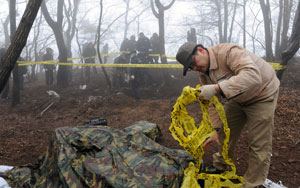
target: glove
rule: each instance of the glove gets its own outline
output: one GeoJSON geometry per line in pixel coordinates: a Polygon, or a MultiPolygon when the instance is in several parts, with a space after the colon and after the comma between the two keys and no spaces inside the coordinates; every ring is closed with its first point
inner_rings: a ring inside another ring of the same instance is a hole
{"type": "Polygon", "coordinates": [[[203,100],[203,99],[206,100],[210,100],[216,93],[217,95],[217,91],[215,90],[215,86],[213,85],[203,85],[205,86],[201,86],[198,90],[200,91],[199,98],[203,100]]]}

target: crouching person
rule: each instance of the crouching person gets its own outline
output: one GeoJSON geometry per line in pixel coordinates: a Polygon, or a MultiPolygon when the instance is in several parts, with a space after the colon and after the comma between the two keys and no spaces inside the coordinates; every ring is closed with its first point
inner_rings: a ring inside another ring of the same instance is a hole
{"type": "MultiPolygon", "coordinates": [[[[252,53],[236,45],[226,43],[206,48],[202,45],[191,42],[187,42],[180,47],[176,56],[177,61],[184,65],[183,74],[185,76],[187,71],[192,70],[199,73],[200,81],[203,86],[199,88],[200,92],[200,98],[204,100],[209,100],[215,95],[220,95],[227,101],[224,106],[230,132],[228,154],[231,159],[234,155],[234,151],[243,128],[247,125],[249,149],[248,158],[248,168],[244,176],[245,183],[244,188],[251,188],[263,184],[268,175],[271,157],[272,147],[272,138],[274,122],[274,112],[276,107],[280,83],[273,69],[266,61],[252,53]]],[[[220,173],[231,169],[226,164],[222,156],[222,146],[225,136],[221,122],[220,124],[214,124],[214,128],[220,131],[213,133],[215,134],[204,143],[204,149],[212,142],[215,141],[219,144],[219,152],[213,155],[213,166],[207,169],[207,173],[220,173]]]]}

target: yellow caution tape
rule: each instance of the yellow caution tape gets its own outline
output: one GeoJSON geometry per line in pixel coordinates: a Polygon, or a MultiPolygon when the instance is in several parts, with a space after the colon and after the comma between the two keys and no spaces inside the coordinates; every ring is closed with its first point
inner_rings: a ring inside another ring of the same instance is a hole
{"type": "MultiPolygon", "coordinates": [[[[18,61],[19,64],[17,65],[22,66],[26,66],[34,64],[50,64],[55,65],[74,66],[88,66],[107,67],[119,67],[138,68],[182,68],[184,67],[180,64],[95,64],[69,63],[59,63],[58,60],[55,60],[51,61],[46,61],[34,62],[30,62],[18,61]]],[[[283,66],[278,63],[271,63],[272,67],[276,70],[280,70],[285,68],[285,66],[283,66]]]]}
{"type": "Polygon", "coordinates": [[[20,63],[17,65],[21,66],[25,66],[33,64],[47,64],[56,65],[73,66],[88,66],[105,67],[123,67],[128,68],[126,67],[135,68],[182,68],[184,67],[180,64],[89,64],[71,63],[56,63],[52,61],[53,62],[48,61],[50,62],[36,62],[20,63]]]}
{"type": "MultiPolygon", "coordinates": [[[[192,157],[196,160],[196,164],[191,162],[189,166],[185,171],[184,181],[182,187],[187,188],[198,187],[198,180],[201,179],[205,181],[205,187],[240,187],[244,182],[242,177],[236,175],[236,168],[232,161],[228,156],[228,145],[230,130],[228,127],[227,120],[223,106],[218,100],[219,99],[215,96],[208,101],[199,100],[199,90],[186,86],[183,90],[181,95],[174,106],[171,114],[172,120],[169,129],[174,139],[178,141],[181,146],[183,146],[186,151],[190,153],[192,157]],[[219,174],[208,174],[200,172],[200,168],[203,154],[204,154],[203,144],[207,138],[211,137],[214,133],[214,131],[212,123],[208,113],[208,107],[210,103],[214,106],[223,124],[225,136],[222,152],[222,155],[226,163],[231,167],[232,171],[219,174]],[[201,124],[197,127],[193,118],[188,113],[185,106],[195,101],[199,101],[202,112],[202,117],[201,124]],[[234,183],[230,180],[237,180],[241,183],[234,183]]],[[[198,84],[196,88],[201,87],[198,84]]]]}
{"type": "MultiPolygon", "coordinates": [[[[58,60],[53,60],[49,61],[30,62],[22,61],[17,61],[18,64],[19,62],[19,66],[25,66],[35,64],[51,64],[56,65],[75,66],[90,66],[109,67],[130,67],[149,68],[182,68],[184,67],[180,64],[129,64],[131,65],[125,64],[114,65],[110,64],[94,64],[68,63],[58,63],[57,64],[58,60]]],[[[280,65],[280,63],[271,62],[267,62],[276,70],[286,69],[286,66],[280,65]]],[[[69,61],[81,59],[94,59],[99,57],[97,56],[91,56],[89,57],[80,57],[68,58],[67,60],[69,61]]],[[[106,56],[122,54],[124,53],[128,54],[131,52],[127,51],[121,51],[119,52],[115,52],[104,54],[99,55],[102,56],[106,56]]],[[[168,57],[164,54],[149,54],[149,56],[158,56],[165,57],[168,59],[176,60],[176,58],[174,57],[168,57]]]]}

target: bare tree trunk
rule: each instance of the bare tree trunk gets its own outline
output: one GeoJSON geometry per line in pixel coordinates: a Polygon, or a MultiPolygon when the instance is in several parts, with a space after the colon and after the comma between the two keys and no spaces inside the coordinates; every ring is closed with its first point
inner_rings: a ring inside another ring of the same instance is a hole
{"type": "MultiPolygon", "coordinates": [[[[127,38],[128,31],[130,24],[134,22],[136,19],[139,20],[139,17],[147,10],[150,8],[148,7],[146,7],[142,10],[134,17],[130,20],[128,20],[128,15],[130,8],[130,4],[131,0],[123,0],[126,5],[125,17],[124,24],[125,25],[124,30],[123,41],[126,37],[127,38]]],[[[138,26],[137,33],[139,33],[139,21],[138,22],[138,26]]]]}
{"type": "MultiPolygon", "coordinates": [[[[101,28],[103,12],[103,0],[101,0],[100,3],[100,13],[98,25],[97,30],[97,51],[98,57],[100,64],[103,64],[102,59],[100,56],[100,42],[101,36],[100,31],[101,33],[101,28]]],[[[108,85],[110,91],[112,88],[112,86],[108,75],[104,67],[101,67],[101,68],[103,72],[108,85]]]]}
{"type": "Polygon", "coordinates": [[[260,4],[261,6],[264,19],[265,37],[266,55],[266,59],[267,61],[271,61],[273,58],[272,41],[273,36],[272,31],[271,13],[270,9],[270,5],[269,0],[266,0],[266,2],[265,4],[265,0],[260,0],[260,4]]]}
{"type": "MultiPolygon", "coordinates": [[[[293,57],[298,50],[299,49],[300,39],[300,0],[298,3],[297,9],[294,20],[292,32],[290,39],[289,38],[287,49],[283,51],[281,65],[287,65],[289,60],[293,57]]],[[[277,71],[277,77],[281,80],[283,73],[286,70],[284,69],[277,71]]]]}
{"type": "MultiPolygon", "coordinates": [[[[62,25],[63,17],[63,7],[64,1],[62,0],[58,0],[57,5],[57,21],[55,22],[51,17],[48,11],[45,1],[42,2],[41,9],[43,14],[47,22],[53,31],[55,36],[59,53],[59,62],[67,62],[67,48],[64,40],[63,33],[62,25]]],[[[66,87],[68,86],[67,71],[67,66],[59,66],[59,68],[57,74],[57,85],[60,87],[66,87]]]]}
{"type": "Polygon", "coordinates": [[[235,0],[234,9],[233,15],[230,28],[230,33],[228,38],[228,42],[231,42],[232,33],[233,29],[233,24],[235,19],[237,6],[237,0],[235,0]]]}
{"type": "Polygon", "coordinates": [[[127,39],[127,34],[129,26],[128,19],[128,14],[129,10],[130,0],[124,0],[125,4],[126,2],[126,6],[125,21],[124,19],[125,25],[124,32],[123,41],[126,37],[127,39]]]}
{"type": "Polygon", "coordinates": [[[19,26],[5,55],[4,56],[1,60],[0,67],[0,92],[2,91],[17,60],[23,49],[26,44],[27,38],[28,36],[33,23],[40,7],[42,0],[29,0],[29,1],[26,8],[22,18],[21,19],[19,26]]]}
{"type": "Polygon", "coordinates": [[[291,11],[293,4],[293,0],[284,0],[283,11],[283,21],[282,28],[281,39],[280,52],[281,54],[283,50],[287,48],[288,38],[287,34],[289,29],[290,20],[291,16],[291,11]]]}
{"type": "Polygon", "coordinates": [[[157,12],[155,9],[153,0],[151,0],[151,8],[154,15],[158,20],[159,24],[159,34],[160,44],[159,42],[160,47],[159,48],[160,52],[160,56],[162,63],[166,64],[167,63],[167,59],[165,53],[165,38],[164,21],[164,11],[165,11],[171,7],[175,2],[175,0],[171,0],[173,1],[168,4],[170,5],[165,6],[159,1],[161,0],[155,0],[155,4],[158,10],[157,12]]]}
{"type": "Polygon", "coordinates": [[[4,31],[5,41],[5,48],[9,48],[8,47],[10,43],[10,38],[8,26],[10,18],[9,15],[8,15],[5,20],[4,23],[2,23],[4,31]]]}
{"type": "Polygon", "coordinates": [[[280,36],[282,23],[283,15],[283,0],[279,0],[279,13],[277,25],[276,37],[275,50],[275,56],[279,58],[281,53],[280,50],[281,39],[280,36]]]}
{"type": "MultiPolygon", "coordinates": [[[[34,38],[37,39],[39,37],[40,31],[40,27],[42,19],[42,15],[41,13],[39,19],[36,24],[37,28],[34,29],[34,38]]],[[[35,59],[36,62],[41,60],[39,56],[39,54],[37,50],[38,45],[38,41],[36,40],[33,40],[34,51],[34,55],[35,59]]],[[[36,70],[36,66],[38,65],[34,64],[33,64],[31,68],[31,73],[30,78],[32,81],[37,80],[36,70]]]]}
{"type": "MultiPolygon", "coordinates": [[[[164,64],[167,64],[167,58],[165,54],[165,39],[164,20],[164,11],[165,11],[171,7],[175,2],[175,0],[173,0],[168,4],[170,5],[165,6],[159,1],[161,0],[155,0],[155,4],[157,8],[157,12],[154,6],[154,0],[150,0],[151,6],[152,11],[154,15],[158,20],[159,28],[159,41],[160,39],[159,48],[161,62],[164,64]]],[[[162,85],[165,85],[167,82],[168,84],[168,74],[167,70],[163,70],[161,71],[163,78],[164,81],[163,81],[162,85]]]]}
{"type": "MultiPolygon", "coordinates": [[[[73,8],[72,10],[71,1],[69,0],[69,9],[65,8],[65,12],[67,16],[66,16],[68,24],[68,27],[65,33],[66,39],[67,55],[68,59],[72,57],[72,48],[71,44],[75,34],[75,27],[77,19],[76,19],[78,11],[80,0],[73,0],[73,8]]],[[[67,72],[68,82],[72,82],[72,66],[67,66],[67,72]]],[[[66,7],[65,5],[64,3],[64,7],[66,7]]]]}
{"type": "Polygon", "coordinates": [[[223,43],[224,42],[223,33],[223,28],[222,19],[221,6],[219,0],[214,0],[217,10],[218,18],[218,25],[219,39],[219,43],[223,43]]]}
{"type": "Polygon", "coordinates": [[[247,0],[243,0],[243,4],[244,2],[243,7],[243,47],[246,48],[246,4],[247,0]]]}
{"type": "Polygon", "coordinates": [[[227,0],[224,0],[224,34],[223,39],[225,43],[228,42],[228,4],[227,0]]]}
{"type": "MultiPolygon", "coordinates": [[[[78,46],[80,57],[80,63],[82,64],[84,63],[82,53],[81,45],[79,41],[78,33],[78,29],[75,25],[76,29],[75,27],[76,31],[76,35],[75,33],[76,37],[76,42],[78,46]]],[[[82,84],[83,83],[84,78],[84,69],[81,65],[80,79],[82,82],[82,83],[79,84],[82,84]]]]}
{"type": "MultiPolygon", "coordinates": [[[[19,77],[18,64],[17,66],[15,61],[14,63],[15,65],[13,71],[13,82],[12,97],[11,106],[13,107],[20,103],[20,90],[19,81],[19,77]]],[[[10,30],[11,42],[16,32],[16,0],[10,0],[9,5],[10,23],[10,30]]]]}

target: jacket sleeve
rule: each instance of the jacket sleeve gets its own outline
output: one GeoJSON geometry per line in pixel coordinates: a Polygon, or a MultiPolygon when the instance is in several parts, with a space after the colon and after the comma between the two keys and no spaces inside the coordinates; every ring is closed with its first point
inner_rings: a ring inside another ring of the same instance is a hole
{"type": "Polygon", "coordinates": [[[262,78],[261,73],[258,67],[252,58],[248,55],[247,51],[237,46],[235,46],[230,49],[226,55],[226,59],[225,62],[228,67],[232,72],[232,76],[227,80],[225,80],[219,83],[219,86],[227,99],[230,99],[241,95],[246,92],[251,93],[257,89],[262,83],[262,78]]]}

